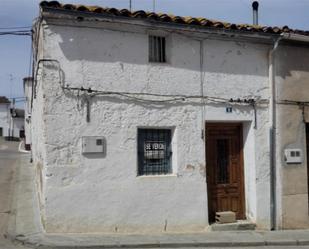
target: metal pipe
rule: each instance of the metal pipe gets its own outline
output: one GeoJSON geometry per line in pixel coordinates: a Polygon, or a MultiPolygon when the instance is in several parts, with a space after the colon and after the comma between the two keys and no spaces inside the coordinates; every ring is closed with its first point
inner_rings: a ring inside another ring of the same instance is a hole
{"type": "MultiPolygon", "coordinates": [[[[202,130],[201,137],[204,141],[205,143],[205,132],[206,134],[205,127],[205,115],[206,107],[205,109],[204,90],[204,40],[201,40],[199,41],[200,45],[200,93],[202,97],[201,99],[202,103],[201,113],[202,125],[202,130]]],[[[205,157],[206,159],[206,154],[205,157]]]]}
{"type": "Polygon", "coordinates": [[[275,76],[274,55],[277,48],[282,37],[279,37],[274,43],[272,50],[270,50],[269,55],[269,73],[270,89],[271,93],[270,94],[270,124],[271,122],[270,129],[270,169],[270,207],[271,225],[270,223],[271,230],[275,230],[277,227],[277,202],[276,187],[277,183],[276,170],[276,93],[275,76]]]}
{"type": "Polygon", "coordinates": [[[253,25],[258,25],[258,9],[259,5],[258,1],[254,1],[252,4],[253,12],[253,25]]]}

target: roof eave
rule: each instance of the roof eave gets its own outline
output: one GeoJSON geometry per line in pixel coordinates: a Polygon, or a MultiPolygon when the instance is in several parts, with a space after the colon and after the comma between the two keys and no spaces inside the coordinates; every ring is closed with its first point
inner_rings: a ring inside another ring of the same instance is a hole
{"type": "Polygon", "coordinates": [[[108,14],[102,13],[84,12],[72,10],[60,9],[48,7],[41,7],[41,15],[44,19],[48,20],[52,20],[54,18],[59,19],[78,20],[80,24],[84,21],[94,21],[109,22],[143,26],[145,28],[156,28],[168,31],[174,30],[183,32],[188,33],[192,33],[197,37],[201,36],[214,37],[236,38],[254,40],[252,41],[267,43],[271,43],[279,37],[280,37],[281,33],[276,34],[272,33],[258,32],[242,30],[237,30],[221,28],[210,27],[204,26],[183,24],[168,22],[156,21],[158,20],[141,19],[129,17],[119,16],[115,16],[108,14]]]}

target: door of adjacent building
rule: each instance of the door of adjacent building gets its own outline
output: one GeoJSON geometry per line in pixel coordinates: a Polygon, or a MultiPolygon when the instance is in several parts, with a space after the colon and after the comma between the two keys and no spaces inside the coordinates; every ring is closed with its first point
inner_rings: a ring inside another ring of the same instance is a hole
{"type": "Polygon", "coordinates": [[[236,213],[237,219],[245,219],[244,181],[243,164],[243,151],[242,128],[242,123],[206,123],[206,163],[207,179],[209,222],[215,222],[215,212],[224,211],[232,211],[236,213]]]}

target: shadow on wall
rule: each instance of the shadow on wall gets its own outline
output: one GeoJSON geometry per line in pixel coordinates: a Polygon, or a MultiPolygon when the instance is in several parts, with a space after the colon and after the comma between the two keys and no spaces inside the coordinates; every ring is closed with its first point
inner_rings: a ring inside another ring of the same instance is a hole
{"type": "Polygon", "coordinates": [[[281,47],[279,46],[278,50],[275,56],[276,74],[277,78],[276,83],[278,87],[278,94],[280,100],[309,101],[308,93],[309,87],[309,47],[291,46],[286,46],[282,45],[281,47]]]}
{"type": "MultiPolygon", "coordinates": [[[[75,27],[68,27],[51,25],[48,32],[59,34],[61,39],[59,44],[63,54],[69,61],[75,61],[104,62],[111,63],[120,62],[124,63],[145,65],[149,64],[148,59],[148,39],[147,35],[127,32],[75,27]]],[[[268,53],[270,46],[258,44],[230,41],[204,40],[204,65],[206,71],[227,74],[236,74],[245,75],[268,76],[268,53]]],[[[200,71],[200,42],[177,34],[174,34],[169,37],[170,46],[167,45],[167,49],[172,51],[166,54],[170,54],[169,63],[163,64],[167,67],[176,68],[181,68],[194,71],[200,71]]],[[[159,64],[151,64],[155,66],[159,64]]]]}
{"type": "MultiPolygon", "coordinates": [[[[291,46],[283,45],[279,46],[275,56],[276,69],[277,73],[276,75],[281,77],[284,79],[288,77],[292,77],[293,76],[293,72],[302,72],[309,73],[309,47],[296,45],[289,45],[291,46]]],[[[300,74],[297,76],[301,76],[300,74]]]]}
{"type": "MultiPolygon", "coordinates": [[[[98,159],[105,158],[107,153],[106,150],[105,148],[104,153],[83,153],[82,156],[88,159],[98,159]]],[[[106,145],[105,147],[107,147],[106,145]]]]}

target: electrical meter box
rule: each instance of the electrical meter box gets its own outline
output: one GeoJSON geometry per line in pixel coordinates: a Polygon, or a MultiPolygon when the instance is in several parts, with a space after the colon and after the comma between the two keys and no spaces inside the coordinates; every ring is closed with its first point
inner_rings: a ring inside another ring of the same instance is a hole
{"type": "Polygon", "coordinates": [[[84,136],[86,137],[82,137],[82,152],[83,154],[92,153],[105,153],[105,138],[100,136],[84,136]]]}
{"type": "Polygon", "coordinates": [[[302,163],[302,150],[300,149],[285,149],[284,153],[285,155],[285,160],[287,164],[298,164],[302,163]]]}

